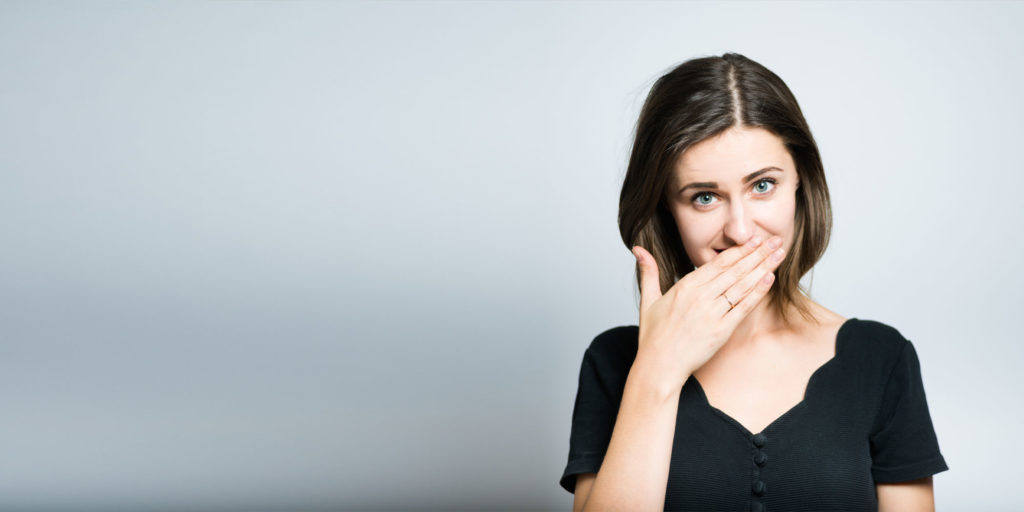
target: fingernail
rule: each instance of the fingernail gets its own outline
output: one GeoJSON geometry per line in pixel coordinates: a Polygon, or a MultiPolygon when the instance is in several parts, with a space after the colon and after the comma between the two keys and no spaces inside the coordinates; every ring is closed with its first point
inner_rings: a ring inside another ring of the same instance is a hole
{"type": "Polygon", "coordinates": [[[781,246],[782,241],[780,237],[774,237],[768,242],[769,248],[777,248],[781,246]]]}
{"type": "Polygon", "coordinates": [[[771,255],[771,259],[773,262],[777,262],[782,260],[784,256],[784,252],[782,249],[778,249],[771,255]]]}
{"type": "Polygon", "coordinates": [[[760,244],[762,240],[760,236],[759,235],[755,235],[750,241],[750,245],[752,246],[756,246],[760,244]]]}

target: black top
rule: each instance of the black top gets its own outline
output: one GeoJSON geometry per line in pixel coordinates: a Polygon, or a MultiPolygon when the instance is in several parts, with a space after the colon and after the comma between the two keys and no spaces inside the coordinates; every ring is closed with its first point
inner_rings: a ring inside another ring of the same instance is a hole
{"type": "MultiPolygon", "coordinates": [[[[691,375],[681,389],[665,501],[665,510],[726,510],[781,511],[878,510],[874,483],[914,480],[947,470],[930,418],[917,355],[913,344],[892,327],[877,321],[850,318],[840,327],[835,342],[835,356],[811,374],[803,400],[755,435],[731,417],[710,405],[698,381],[691,375]]],[[[584,353],[572,419],[568,461],[559,485],[573,493],[578,473],[598,472],[610,440],[627,376],[638,349],[638,326],[613,327],[597,336],[584,353]]]]}

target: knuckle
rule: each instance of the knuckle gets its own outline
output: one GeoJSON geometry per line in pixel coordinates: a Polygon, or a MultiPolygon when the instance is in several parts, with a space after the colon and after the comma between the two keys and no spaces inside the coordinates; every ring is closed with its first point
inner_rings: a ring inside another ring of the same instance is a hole
{"type": "Polygon", "coordinates": [[[753,286],[752,292],[759,296],[767,291],[771,285],[771,281],[765,282],[764,278],[760,278],[753,286]]]}
{"type": "Polygon", "coordinates": [[[747,272],[743,267],[739,265],[735,265],[727,270],[728,274],[732,281],[736,281],[740,280],[744,277],[747,272]]]}
{"type": "Polygon", "coordinates": [[[779,249],[771,251],[764,260],[763,265],[767,267],[772,267],[779,264],[782,260],[782,257],[778,261],[774,261],[772,257],[777,251],[783,251],[779,253],[784,257],[785,255],[784,249],[779,249]]]}
{"type": "Polygon", "coordinates": [[[763,243],[762,245],[758,247],[758,251],[763,255],[765,256],[769,255],[773,252],[774,252],[776,248],[772,247],[767,243],[763,243]]]}
{"type": "Polygon", "coordinates": [[[685,292],[691,285],[692,281],[687,279],[688,278],[684,277],[680,279],[670,287],[667,293],[672,295],[674,297],[680,294],[685,292]]]}
{"type": "Polygon", "coordinates": [[[744,283],[746,291],[752,296],[753,296],[760,292],[762,283],[761,280],[764,274],[759,272],[757,273],[752,273],[751,277],[744,283]]]}

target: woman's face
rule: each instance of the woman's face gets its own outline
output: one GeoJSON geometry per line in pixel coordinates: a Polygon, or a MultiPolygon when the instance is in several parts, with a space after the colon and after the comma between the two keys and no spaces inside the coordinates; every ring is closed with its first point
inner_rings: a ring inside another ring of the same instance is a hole
{"type": "Polygon", "coordinates": [[[677,162],[669,183],[668,204],[679,230],[685,251],[695,266],[702,266],[722,250],[742,244],[755,235],[760,235],[764,241],[775,235],[782,236],[784,249],[789,253],[793,242],[797,191],[799,179],[793,160],[780,138],[763,128],[733,127],[720,135],[703,141],[688,148],[677,162]]]}

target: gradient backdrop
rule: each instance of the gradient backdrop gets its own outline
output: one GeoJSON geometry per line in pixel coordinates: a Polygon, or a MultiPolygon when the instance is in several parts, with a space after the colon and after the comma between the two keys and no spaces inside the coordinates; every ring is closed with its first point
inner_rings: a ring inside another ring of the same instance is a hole
{"type": "Polygon", "coordinates": [[[1024,71],[1024,2],[733,2],[86,2],[1,1],[0,17],[0,507],[4,510],[570,510],[572,498],[557,483],[566,462],[571,415],[582,353],[597,332],[637,321],[632,257],[617,235],[617,200],[638,109],[654,79],[682,60],[736,50],[777,72],[794,91],[820,145],[834,202],[834,242],[813,275],[812,296],[837,313],[895,325],[918,349],[938,440],[952,470],[935,476],[939,510],[1019,510],[1016,452],[1024,410],[1016,393],[1024,361],[1021,332],[1024,169],[1021,160],[1024,71]]]}

